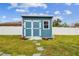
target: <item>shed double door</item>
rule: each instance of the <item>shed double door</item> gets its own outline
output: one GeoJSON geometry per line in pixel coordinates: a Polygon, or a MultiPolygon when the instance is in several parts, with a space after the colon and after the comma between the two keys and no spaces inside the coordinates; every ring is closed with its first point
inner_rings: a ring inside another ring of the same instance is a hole
{"type": "Polygon", "coordinates": [[[26,37],[40,37],[41,35],[41,24],[40,20],[29,20],[27,21],[26,22],[26,37]]]}

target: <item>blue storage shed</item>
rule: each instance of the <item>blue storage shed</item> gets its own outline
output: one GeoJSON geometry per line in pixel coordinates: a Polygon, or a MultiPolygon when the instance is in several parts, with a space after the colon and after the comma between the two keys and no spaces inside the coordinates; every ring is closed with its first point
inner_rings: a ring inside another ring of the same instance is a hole
{"type": "Polygon", "coordinates": [[[36,15],[23,15],[22,18],[23,22],[22,20],[23,32],[22,36],[25,38],[38,39],[39,38],[40,39],[45,38],[49,39],[47,38],[53,38],[52,31],[52,17],[54,16],[41,15],[43,16],[38,15],[34,16],[36,15]]]}

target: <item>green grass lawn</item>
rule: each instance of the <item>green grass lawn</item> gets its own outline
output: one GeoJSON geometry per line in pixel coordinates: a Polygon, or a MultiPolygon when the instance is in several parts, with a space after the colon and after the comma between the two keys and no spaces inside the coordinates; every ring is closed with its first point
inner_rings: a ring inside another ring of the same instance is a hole
{"type": "Polygon", "coordinates": [[[2,52],[10,54],[15,56],[18,55],[25,55],[29,56],[33,54],[34,53],[39,52],[34,48],[36,47],[32,41],[30,40],[22,40],[20,36],[0,36],[0,51],[2,51],[2,52]]]}
{"type": "Polygon", "coordinates": [[[52,40],[47,40],[49,41],[45,40],[42,40],[41,43],[42,46],[46,48],[45,49],[42,53],[42,55],[51,56],[79,56],[79,36],[75,35],[67,36],[68,35],[64,35],[60,36],[54,36],[56,37],[52,40]]]}
{"type": "MultiPolygon", "coordinates": [[[[56,35],[54,39],[50,40],[42,40],[38,41],[42,44],[40,45],[46,49],[40,53],[42,53],[42,55],[49,56],[79,56],[79,36],[75,35],[69,35],[71,36],[63,35],[56,35]]],[[[25,55],[30,56],[34,53],[35,53],[39,52],[36,50],[36,46],[32,40],[22,40],[20,36],[10,36],[6,35],[8,36],[0,36],[0,51],[6,53],[10,54],[14,56],[25,55]]]]}

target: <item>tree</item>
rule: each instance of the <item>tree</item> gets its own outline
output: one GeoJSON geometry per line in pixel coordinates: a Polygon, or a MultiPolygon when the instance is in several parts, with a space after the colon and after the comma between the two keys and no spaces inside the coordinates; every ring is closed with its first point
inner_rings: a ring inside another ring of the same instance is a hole
{"type": "Polygon", "coordinates": [[[67,23],[64,23],[60,26],[65,27],[69,27],[67,23]]]}
{"type": "Polygon", "coordinates": [[[53,26],[56,27],[57,27],[61,26],[61,22],[62,22],[58,17],[57,19],[53,21],[53,26]]]}
{"type": "Polygon", "coordinates": [[[75,23],[74,26],[75,27],[79,27],[79,23],[75,23]]]}

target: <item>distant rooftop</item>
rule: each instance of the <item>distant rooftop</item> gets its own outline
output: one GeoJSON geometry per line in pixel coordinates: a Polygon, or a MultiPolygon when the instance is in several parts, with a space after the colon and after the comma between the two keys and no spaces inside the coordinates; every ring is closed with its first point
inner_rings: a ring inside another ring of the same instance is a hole
{"type": "Polygon", "coordinates": [[[21,24],[22,26],[21,21],[17,21],[19,22],[10,22],[0,23],[0,26],[21,26],[21,24]]]}

